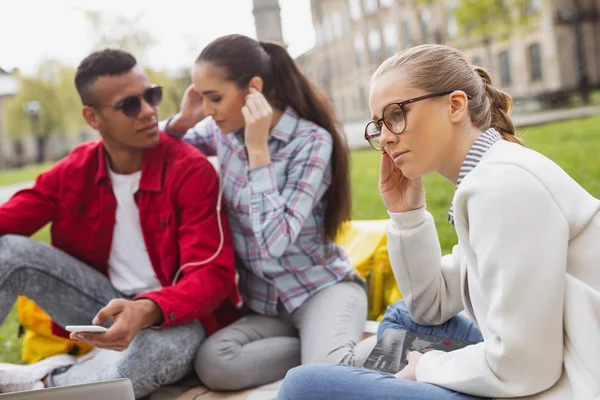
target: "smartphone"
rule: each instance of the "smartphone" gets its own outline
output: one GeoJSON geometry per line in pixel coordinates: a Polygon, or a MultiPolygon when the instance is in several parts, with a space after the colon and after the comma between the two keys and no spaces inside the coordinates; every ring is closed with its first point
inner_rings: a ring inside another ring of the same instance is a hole
{"type": "Polygon", "coordinates": [[[93,333],[103,333],[107,331],[108,329],[104,327],[100,326],[92,325],[70,325],[65,327],[65,331],[66,330],[70,332],[93,333]]]}

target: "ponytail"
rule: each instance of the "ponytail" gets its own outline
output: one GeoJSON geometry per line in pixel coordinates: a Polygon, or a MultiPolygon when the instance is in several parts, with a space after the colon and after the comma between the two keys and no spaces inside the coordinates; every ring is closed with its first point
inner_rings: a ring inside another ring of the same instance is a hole
{"type": "Polygon", "coordinates": [[[270,57],[272,84],[267,86],[268,78],[264,80],[268,95],[271,88],[274,103],[289,106],[295,110],[301,118],[308,120],[322,127],[331,134],[333,145],[331,158],[332,172],[332,180],[331,185],[325,195],[325,212],[324,235],[333,242],[342,224],[351,218],[351,199],[349,169],[349,151],[345,135],[339,130],[334,111],[325,94],[316,87],[300,70],[285,48],[275,43],[265,42],[260,42],[261,46],[270,57]]]}
{"type": "Polygon", "coordinates": [[[517,143],[522,144],[521,140],[515,136],[515,126],[509,115],[512,110],[513,103],[511,97],[506,93],[494,87],[490,75],[485,69],[476,66],[472,69],[478,74],[482,81],[485,88],[485,95],[489,104],[489,109],[491,113],[491,121],[490,125],[499,132],[504,140],[517,143]]]}

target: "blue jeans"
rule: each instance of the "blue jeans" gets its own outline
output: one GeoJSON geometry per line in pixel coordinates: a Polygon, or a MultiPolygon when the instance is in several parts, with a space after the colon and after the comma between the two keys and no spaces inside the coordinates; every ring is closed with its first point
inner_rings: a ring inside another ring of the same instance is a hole
{"type": "MultiPolygon", "coordinates": [[[[277,399],[284,400],[309,399],[324,400],[345,399],[343,400],[394,399],[428,400],[433,399],[451,399],[462,400],[479,398],[446,389],[432,384],[397,379],[395,376],[343,365],[312,364],[300,366],[289,371],[283,383],[277,399]]],[[[450,338],[479,342],[483,340],[481,333],[469,319],[461,315],[457,315],[442,325],[436,326],[423,326],[415,324],[412,320],[402,300],[389,306],[376,334],[379,339],[386,329],[403,329],[450,338]]]]}

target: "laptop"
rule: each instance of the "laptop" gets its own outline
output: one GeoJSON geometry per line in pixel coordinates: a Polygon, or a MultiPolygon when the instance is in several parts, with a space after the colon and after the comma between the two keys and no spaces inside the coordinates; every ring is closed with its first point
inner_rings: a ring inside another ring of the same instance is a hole
{"type": "Polygon", "coordinates": [[[108,399],[119,400],[135,400],[133,388],[130,379],[120,379],[91,383],[74,385],[27,391],[4,394],[0,394],[0,400],[81,400],[104,400],[108,399]]]}
{"type": "Polygon", "coordinates": [[[417,351],[423,353],[433,350],[439,350],[449,352],[477,343],[463,340],[450,339],[437,336],[422,334],[406,330],[392,329],[386,329],[382,336],[364,363],[363,368],[389,374],[396,374],[405,367],[408,363],[406,356],[407,351],[417,351]]]}

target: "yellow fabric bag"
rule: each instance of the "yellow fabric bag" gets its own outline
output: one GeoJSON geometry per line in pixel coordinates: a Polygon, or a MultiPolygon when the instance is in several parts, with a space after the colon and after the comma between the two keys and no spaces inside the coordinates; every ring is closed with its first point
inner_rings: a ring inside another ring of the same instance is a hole
{"type": "Polygon", "coordinates": [[[347,223],[342,229],[336,238],[335,242],[343,247],[349,255],[351,263],[360,275],[366,280],[369,305],[368,320],[380,320],[385,312],[386,307],[402,298],[391,269],[387,250],[386,233],[386,227],[389,220],[354,220],[347,223]]]}
{"type": "Polygon", "coordinates": [[[59,335],[67,334],[55,325],[53,329],[53,323],[50,317],[30,299],[20,295],[17,301],[17,311],[20,324],[25,330],[22,352],[22,358],[24,362],[31,363],[36,362],[51,356],[59,354],[70,354],[76,356],[85,354],[91,350],[93,346],[83,342],[72,340],[59,335]]]}

